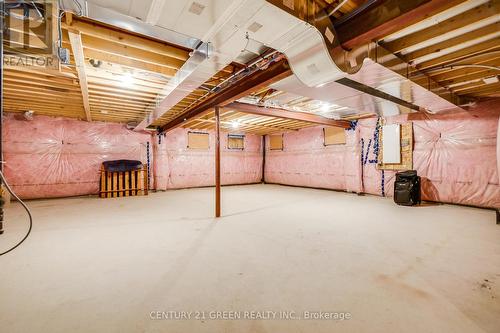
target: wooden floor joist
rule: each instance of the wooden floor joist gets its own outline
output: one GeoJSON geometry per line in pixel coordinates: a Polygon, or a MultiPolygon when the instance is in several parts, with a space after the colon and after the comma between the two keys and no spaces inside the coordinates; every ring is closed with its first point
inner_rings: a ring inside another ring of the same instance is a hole
{"type": "Polygon", "coordinates": [[[297,120],[303,121],[315,124],[337,127],[341,127],[346,129],[350,127],[350,122],[346,121],[329,119],[318,115],[307,113],[290,111],[282,109],[276,108],[268,108],[260,106],[236,102],[232,102],[224,107],[230,110],[233,109],[242,112],[257,115],[265,116],[269,116],[286,119],[297,120]]]}
{"type": "MultiPolygon", "coordinates": [[[[5,111],[20,112],[31,110],[37,114],[119,122],[140,122],[151,109],[160,91],[189,57],[189,50],[128,31],[67,13],[63,25],[63,46],[72,50],[71,63],[58,70],[30,67],[5,66],[5,111]],[[127,86],[122,83],[124,72],[133,75],[134,85],[127,86]]],[[[498,75],[496,70],[500,65],[499,30],[500,0],[481,1],[461,0],[418,0],[398,1],[394,0],[365,2],[358,0],[348,0],[332,18],[342,45],[347,48],[376,40],[400,59],[423,70],[432,81],[449,88],[457,95],[469,100],[498,96],[496,84],[486,84],[483,79],[498,75]],[[449,67],[457,64],[486,65],[492,68],[465,68],[449,67]]],[[[289,67],[277,69],[280,65],[273,64],[267,69],[233,83],[216,93],[208,92],[237,70],[244,68],[243,64],[232,63],[194,90],[151,125],[167,131],[178,126],[190,126],[203,129],[214,129],[213,106],[218,105],[224,106],[251,93],[256,93],[253,97],[264,100],[271,98],[273,94],[268,88],[269,83],[291,74],[289,67]]],[[[231,129],[233,123],[238,122],[240,131],[257,134],[300,129],[313,124],[301,120],[270,117],[268,111],[265,115],[236,112],[229,113],[221,108],[220,125],[223,130],[231,129]]],[[[287,110],[301,110],[320,115],[321,110],[316,101],[298,96],[296,100],[287,102],[287,110]]],[[[161,8],[166,2],[158,0],[149,12],[148,20],[157,20],[159,12],[153,8],[161,8]]],[[[334,7],[338,2],[330,0],[316,0],[317,8],[334,7]]]]}
{"type": "Polygon", "coordinates": [[[85,69],[85,63],[81,35],[73,32],[69,32],[69,37],[73,53],[74,60],[76,65],[79,81],[83,102],[86,118],[87,121],[92,121],[91,112],[91,108],[89,102],[89,94],[87,77],[85,69]]]}

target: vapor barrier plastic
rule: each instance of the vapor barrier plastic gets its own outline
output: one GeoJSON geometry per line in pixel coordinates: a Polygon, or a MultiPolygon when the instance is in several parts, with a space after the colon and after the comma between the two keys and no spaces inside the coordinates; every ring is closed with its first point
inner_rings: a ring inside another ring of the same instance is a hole
{"type": "MultiPolygon", "coordinates": [[[[207,186],[213,186],[215,182],[215,135],[213,131],[204,131],[209,134],[209,150],[192,149],[188,148],[188,135],[189,129],[178,128],[168,133],[160,138],[161,144],[157,137],[154,144],[156,161],[155,166],[155,187],[160,190],[207,186]]],[[[221,183],[225,185],[230,184],[246,184],[260,182],[262,175],[262,159],[261,136],[246,134],[244,144],[244,150],[231,150],[227,148],[227,132],[221,132],[220,144],[221,148],[221,183]]]]}
{"type": "MultiPolygon", "coordinates": [[[[146,143],[152,140],[155,153],[153,172],[156,188],[161,190],[214,185],[214,132],[209,130],[210,149],[206,150],[187,149],[187,129],[179,128],[160,138],[127,130],[124,125],[37,116],[31,121],[15,120],[13,114],[6,114],[4,124],[4,145],[5,175],[21,198],[44,198],[94,194],[98,193],[100,164],[105,160],[136,159],[146,163],[146,143]]],[[[422,178],[423,199],[488,207],[500,207],[500,190],[497,160],[497,135],[500,111],[500,101],[482,102],[466,112],[436,115],[412,114],[386,118],[387,124],[412,122],[414,133],[413,165],[422,178]]],[[[366,145],[373,137],[376,126],[376,119],[359,120],[355,130],[346,131],[346,145],[323,146],[322,126],[284,133],[284,151],[266,151],[266,182],[342,190],[392,196],[395,172],[377,170],[373,146],[369,152],[366,145]]],[[[261,136],[245,135],[245,150],[227,150],[227,133],[221,132],[221,171],[223,184],[243,184],[260,182],[262,167],[261,136]]]]}
{"type": "MultiPolygon", "coordinates": [[[[387,124],[412,122],[414,133],[413,165],[422,179],[422,199],[426,200],[489,207],[500,207],[500,188],[496,154],[498,119],[500,112],[500,101],[492,101],[479,104],[466,112],[435,115],[419,114],[411,114],[385,118],[387,124]]],[[[372,144],[369,152],[367,146],[371,138],[373,142],[377,119],[365,119],[359,121],[355,133],[349,131],[347,145],[322,147],[323,134],[320,127],[284,134],[284,152],[269,151],[266,161],[266,180],[277,183],[361,192],[379,195],[392,196],[396,171],[381,171],[376,168],[376,159],[372,144]],[[363,149],[364,161],[360,161],[363,149]],[[356,174],[361,182],[356,182],[356,174]]]]}
{"type": "Polygon", "coordinates": [[[6,114],[4,120],[3,146],[5,163],[4,168],[6,177],[16,193],[22,198],[28,199],[72,196],[92,194],[97,194],[99,189],[100,169],[101,163],[106,160],[125,159],[140,160],[146,164],[146,143],[152,139],[148,133],[139,133],[128,130],[124,125],[98,122],[88,122],[64,118],[55,118],[43,116],[35,116],[32,121],[16,120],[14,114],[6,114]]]}
{"type": "MultiPolygon", "coordinates": [[[[266,151],[266,182],[302,186],[343,190],[358,192],[362,192],[361,173],[361,163],[360,159],[361,149],[359,145],[359,131],[355,130],[346,131],[346,144],[324,146],[323,127],[315,127],[293,132],[284,133],[284,144],[283,151],[266,151]]],[[[266,147],[269,147],[269,136],[267,140],[266,147]]]]}

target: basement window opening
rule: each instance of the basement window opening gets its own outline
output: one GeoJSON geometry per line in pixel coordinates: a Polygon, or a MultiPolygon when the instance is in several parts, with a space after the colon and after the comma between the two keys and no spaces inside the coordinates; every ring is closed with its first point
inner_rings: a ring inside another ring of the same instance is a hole
{"type": "Polygon", "coordinates": [[[345,145],[346,143],[346,132],[343,128],[337,127],[324,127],[323,130],[324,142],[324,146],[337,145],[345,145]]]}
{"type": "Polygon", "coordinates": [[[244,143],[245,135],[229,134],[228,135],[227,148],[231,150],[244,150],[244,143]]]}
{"type": "Polygon", "coordinates": [[[208,133],[200,132],[194,132],[190,131],[189,133],[188,131],[188,144],[187,148],[192,149],[209,150],[209,135],[208,133]]]}
{"type": "Polygon", "coordinates": [[[270,150],[283,150],[283,135],[270,135],[270,150]]]}

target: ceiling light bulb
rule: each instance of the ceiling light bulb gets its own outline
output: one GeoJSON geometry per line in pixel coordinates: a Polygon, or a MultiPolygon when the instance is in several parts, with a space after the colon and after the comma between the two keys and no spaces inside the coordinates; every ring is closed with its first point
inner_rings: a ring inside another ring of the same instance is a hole
{"type": "Polygon", "coordinates": [[[330,105],[327,103],[323,103],[321,107],[321,111],[324,112],[329,112],[330,110],[330,105]]]}
{"type": "Polygon", "coordinates": [[[231,124],[233,129],[235,129],[239,128],[239,124],[240,126],[239,122],[235,121],[234,120],[231,124]]]}

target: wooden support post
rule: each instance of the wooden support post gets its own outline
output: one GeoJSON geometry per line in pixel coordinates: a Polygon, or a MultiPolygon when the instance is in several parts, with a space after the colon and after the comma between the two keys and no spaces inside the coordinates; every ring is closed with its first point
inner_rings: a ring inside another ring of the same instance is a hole
{"type": "Polygon", "coordinates": [[[215,217],[217,218],[221,216],[221,188],[220,165],[220,113],[219,106],[215,106],[215,165],[215,199],[216,197],[215,204],[215,217]]]}
{"type": "Polygon", "coordinates": [[[266,154],[266,135],[263,135],[262,138],[262,155],[263,159],[262,164],[262,173],[261,182],[264,183],[265,183],[265,172],[266,154]]]}

